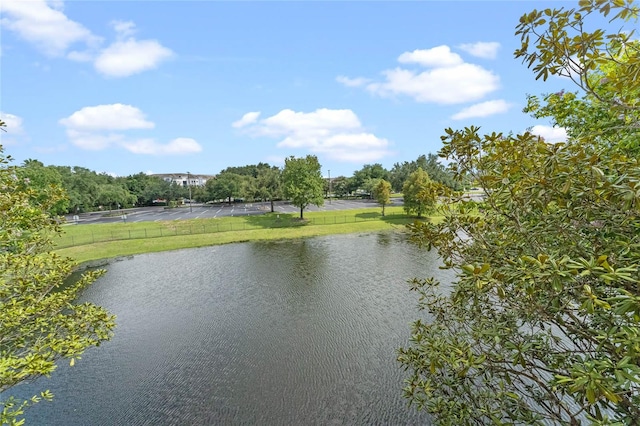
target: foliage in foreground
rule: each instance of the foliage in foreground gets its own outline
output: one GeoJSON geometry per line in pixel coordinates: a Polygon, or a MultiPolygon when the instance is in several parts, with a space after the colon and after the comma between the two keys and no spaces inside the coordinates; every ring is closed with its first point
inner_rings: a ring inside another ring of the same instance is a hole
{"type": "Polygon", "coordinates": [[[461,272],[449,295],[445,295],[434,280],[414,281],[414,287],[421,295],[420,307],[430,312],[429,322],[416,322],[413,332],[414,347],[400,351],[400,361],[415,371],[406,390],[415,403],[444,418],[466,422],[509,421],[533,423],[544,418],[575,425],[583,413],[599,420],[610,409],[618,420],[640,419],[640,296],[639,283],[640,254],[639,161],[615,154],[595,151],[576,144],[548,144],[529,134],[511,138],[496,134],[479,138],[477,128],[449,134],[445,149],[450,156],[478,169],[476,177],[487,193],[485,212],[481,217],[458,206],[445,209],[445,221],[439,225],[415,224],[412,229],[421,243],[435,245],[449,266],[455,266],[461,272]],[[472,146],[484,152],[482,159],[462,154],[472,146]]]}
{"type": "MultiPolygon", "coordinates": [[[[513,136],[498,134],[481,135],[475,126],[458,131],[447,128],[441,155],[453,161],[459,176],[470,175],[484,189],[483,213],[479,215],[466,204],[444,207],[445,220],[439,224],[417,223],[411,227],[417,242],[437,248],[447,267],[454,268],[459,275],[450,288],[443,288],[434,279],[414,280],[411,287],[420,294],[419,305],[428,315],[414,324],[410,347],[399,349],[399,360],[411,374],[404,394],[417,406],[433,414],[438,424],[638,424],[640,417],[640,162],[634,154],[638,146],[638,122],[617,121],[616,125],[626,125],[623,144],[605,143],[602,117],[587,117],[580,108],[581,120],[561,119],[565,123],[580,123],[581,129],[570,129],[567,143],[551,144],[529,133],[513,136]]],[[[569,29],[583,29],[582,20],[595,12],[619,11],[617,18],[635,16],[633,6],[624,2],[582,1],[580,10],[536,11],[521,18],[522,50],[517,51],[540,76],[564,72],[570,64],[577,82],[592,95],[588,100],[596,111],[617,110],[636,117],[640,66],[635,43],[623,43],[630,51],[620,50],[620,41],[631,36],[622,32],[606,38],[601,30],[574,38],[569,29]],[[527,50],[530,36],[535,35],[537,52],[527,50]],[[592,78],[603,71],[616,81],[592,78]],[[598,94],[617,88],[621,93],[598,94]]]]}
{"type": "Polygon", "coordinates": [[[103,309],[89,303],[73,304],[80,291],[99,276],[99,272],[86,273],[78,282],[63,287],[63,282],[70,275],[74,263],[69,259],[63,258],[49,251],[51,247],[51,235],[60,232],[56,220],[46,213],[64,196],[58,187],[52,185],[48,190],[48,197],[39,197],[40,193],[30,188],[29,181],[21,178],[14,167],[7,166],[10,158],[5,157],[0,145],[0,256],[0,409],[0,424],[22,424],[24,409],[42,399],[51,399],[52,395],[48,391],[44,391],[28,400],[21,400],[7,394],[14,385],[49,375],[56,369],[56,361],[60,358],[68,358],[72,366],[88,346],[96,346],[111,337],[115,319],[103,309]]]}

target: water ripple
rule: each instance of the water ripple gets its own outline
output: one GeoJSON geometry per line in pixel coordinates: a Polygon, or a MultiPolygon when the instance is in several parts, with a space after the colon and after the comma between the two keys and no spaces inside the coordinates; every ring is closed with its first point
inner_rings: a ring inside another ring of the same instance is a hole
{"type": "Polygon", "coordinates": [[[408,409],[401,395],[403,375],[395,361],[395,349],[407,341],[410,322],[417,318],[416,301],[405,282],[412,277],[440,274],[434,254],[416,250],[396,234],[327,237],[285,242],[249,243],[144,255],[108,266],[108,273],[84,293],[83,298],[105,306],[119,317],[114,340],[88,352],[74,368],[62,367],[49,379],[30,386],[49,386],[56,395],[55,402],[38,404],[28,412],[28,420],[37,425],[105,425],[322,424],[429,424],[425,416],[408,409]]]}

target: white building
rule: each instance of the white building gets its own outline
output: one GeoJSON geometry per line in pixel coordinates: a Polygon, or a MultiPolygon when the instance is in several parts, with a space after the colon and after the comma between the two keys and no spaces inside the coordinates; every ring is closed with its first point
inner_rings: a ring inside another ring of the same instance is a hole
{"type": "Polygon", "coordinates": [[[150,175],[159,177],[168,182],[172,182],[184,187],[189,186],[204,186],[208,180],[214,178],[214,175],[206,175],[186,173],[169,173],[167,174],[154,174],[150,175]]]}

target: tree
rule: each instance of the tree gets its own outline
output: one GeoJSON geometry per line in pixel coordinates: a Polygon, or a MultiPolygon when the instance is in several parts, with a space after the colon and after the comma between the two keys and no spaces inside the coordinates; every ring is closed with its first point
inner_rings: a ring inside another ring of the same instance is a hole
{"type": "Polygon", "coordinates": [[[171,183],[166,181],[158,176],[152,176],[142,172],[122,178],[122,184],[136,199],[135,204],[140,206],[151,205],[155,199],[166,199],[168,196],[171,183]]]}
{"type": "Polygon", "coordinates": [[[240,196],[242,185],[242,180],[243,176],[229,172],[220,173],[215,179],[208,180],[206,184],[207,191],[211,199],[215,200],[222,199],[228,199],[228,203],[231,204],[231,197],[236,198],[240,196]]]}
{"type": "Polygon", "coordinates": [[[585,30],[583,26],[593,14],[599,13],[606,17],[613,11],[617,13],[611,21],[637,19],[638,8],[632,0],[611,1],[597,1],[592,4],[581,0],[579,11],[556,10],[534,11],[522,17],[517,33],[521,35],[522,47],[515,52],[516,57],[521,57],[537,73],[536,78],[547,79],[549,75],[558,75],[571,79],[585,94],[581,97],[575,92],[562,92],[546,95],[542,106],[537,96],[530,96],[526,110],[538,118],[551,116],[553,124],[565,127],[572,138],[584,137],[586,131],[593,143],[598,142],[607,145],[615,145],[624,150],[627,155],[640,155],[640,111],[640,42],[633,39],[634,31],[621,31],[605,35],[603,30],[597,29],[590,33],[585,30]],[[540,50],[531,52],[529,40],[531,36],[543,43],[540,50]],[[576,39],[571,38],[570,29],[574,29],[576,39]]]}
{"type": "Polygon", "coordinates": [[[206,188],[203,186],[192,186],[192,199],[196,201],[197,202],[203,203],[209,200],[207,195],[206,188]]]}
{"type": "Polygon", "coordinates": [[[146,204],[152,204],[154,200],[160,199],[164,199],[168,201],[173,199],[172,194],[177,186],[176,182],[168,182],[159,177],[153,177],[153,179],[149,181],[145,187],[142,195],[145,200],[146,204]]]}
{"type": "Polygon", "coordinates": [[[271,207],[273,212],[273,198],[279,197],[278,187],[279,187],[276,176],[280,171],[277,167],[271,167],[269,164],[261,162],[255,165],[251,165],[228,167],[221,171],[220,175],[239,176],[234,178],[233,182],[225,181],[227,191],[233,187],[238,188],[234,196],[252,200],[262,200],[269,199],[271,202],[271,207]],[[265,184],[270,185],[265,188],[265,184]]]}
{"type": "Polygon", "coordinates": [[[424,214],[429,214],[434,210],[437,199],[436,185],[430,180],[429,176],[422,168],[418,168],[417,170],[410,174],[403,186],[404,210],[409,214],[416,213],[419,219],[424,214]]]}
{"type": "Polygon", "coordinates": [[[0,424],[20,424],[24,409],[42,399],[51,399],[51,392],[44,391],[28,400],[24,400],[8,395],[8,391],[17,384],[42,376],[48,376],[55,370],[57,359],[66,358],[73,365],[87,347],[96,346],[111,337],[115,319],[102,308],[88,303],[79,304],[73,303],[80,291],[95,280],[102,272],[86,272],[79,281],[69,286],[62,283],[70,274],[74,265],[70,259],[62,258],[51,252],[52,238],[60,232],[59,224],[47,213],[64,195],[59,187],[51,187],[48,198],[39,198],[29,182],[20,178],[17,169],[8,165],[10,158],[5,156],[0,145],[0,254],[0,408],[0,424]]]}
{"type": "Polygon", "coordinates": [[[136,199],[135,204],[141,206],[148,204],[144,193],[149,183],[153,177],[141,172],[136,174],[127,176],[124,180],[124,185],[130,193],[134,195],[136,199]]]}
{"type": "Polygon", "coordinates": [[[274,199],[281,198],[282,196],[282,170],[274,166],[275,167],[261,168],[258,172],[256,180],[257,181],[258,193],[261,199],[270,201],[271,212],[274,212],[274,199]]]}
{"type": "Polygon", "coordinates": [[[105,174],[99,174],[83,167],[51,166],[57,170],[62,179],[62,186],[66,191],[69,198],[69,210],[73,213],[84,210],[92,210],[100,205],[98,199],[101,185],[113,183],[114,178],[105,174]]]}
{"type": "Polygon", "coordinates": [[[310,203],[321,207],[324,203],[323,190],[324,181],[321,172],[321,167],[316,156],[308,155],[304,158],[296,158],[293,156],[285,159],[285,166],[283,172],[283,181],[284,196],[291,200],[292,204],[300,208],[300,219],[303,219],[303,211],[310,203]]]}
{"type": "MultiPolygon", "coordinates": [[[[42,162],[33,159],[29,159],[24,162],[22,166],[15,169],[18,175],[22,180],[27,179],[36,197],[34,201],[37,205],[49,197],[49,193],[53,190],[55,191],[62,186],[62,178],[56,167],[45,167],[42,162]]],[[[56,204],[51,207],[50,214],[55,215],[62,215],[68,212],[69,208],[69,200],[66,194],[56,204]]]]}
{"type": "Polygon", "coordinates": [[[361,188],[364,192],[368,194],[370,199],[374,199],[374,190],[380,179],[381,178],[368,178],[362,183],[361,188]]]}
{"type": "MultiPolygon", "coordinates": [[[[435,279],[416,279],[411,283],[428,318],[414,322],[410,347],[399,349],[398,359],[411,374],[404,392],[411,402],[435,415],[439,424],[628,424],[636,424],[640,418],[640,236],[640,160],[615,144],[602,144],[599,119],[580,120],[585,111],[578,109],[568,142],[551,144],[529,133],[519,135],[481,134],[476,126],[460,130],[446,129],[440,154],[451,161],[458,178],[469,173],[485,191],[482,213],[470,202],[453,202],[443,207],[444,219],[440,224],[418,223],[411,226],[416,242],[437,249],[445,264],[457,272],[455,281],[446,289],[441,289],[435,279]]],[[[524,57],[539,77],[563,72],[569,63],[575,65],[572,75],[588,94],[598,95],[591,78],[613,61],[620,72],[607,90],[620,90],[598,100],[637,115],[637,100],[628,95],[638,88],[638,62],[633,55],[620,55],[617,42],[629,33],[606,35],[601,29],[587,34],[584,20],[596,12],[605,15],[616,9],[618,19],[632,16],[631,2],[581,2],[579,9],[535,11],[522,17],[518,30],[524,46],[515,55],[524,57]],[[529,38],[536,50],[529,51],[529,38]]]]}
{"type": "Polygon", "coordinates": [[[389,173],[381,164],[378,163],[374,164],[366,164],[359,170],[355,171],[351,181],[352,189],[351,193],[357,190],[362,190],[366,192],[371,196],[371,191],[373,187],[377,182],[378,179],[383,179],[388,180],[389,176],[389,173]]]}
{"type": "MultiPolygon", "coordinates": [[[[588,92],[582,96],[577,92],[568,92],[562,91],[545,95],[541,101],[538,96],[528,96],[528,104],[524,111],[530,113],[537,118],[551,118],[552,125],[564,128],[570,137],[575,138],[582,137],[581,133],[588,131],[593,141],[605,146],[616,146],[628,155],[640,155],[640,111],[636,108],[626,108],[622,109],[615,107],[616,101],[615,95],[607,88],[616,79],[612,76],[617,75],[625,62],[616,61],[600,65],[590,80],[590,86],[593,92],[588,92]]],[[[629,46],[632,50],[632,55],[637,55],[640,50],[640,41],[630,41],[629,46]]],[[[625,92],[634,91],[636,99],[640,97],[640,87],[625,87],[625,92]]]]}
{"type": "Polygon", "coordinates": [[[133,205],[138,198],[129,191],[129,190],[118,184],[114,183],[112,184],[105,184],[99,185],[97,200],[101,205],[108,206],[109,210],[111,210],[112,206],[118,209],[122,207],[127,207],[133,205]]]}
{"type": "Polygon", "coordinates": [[[462,189],[461,183],[454,181],[452,174],[440,163],[436,155],[430,153],[427,155],[420,155],[416,160],[411,162],[395,163],[389,174],[391,184],[394,191],[401,192],[404,184],[410,174],[420,168],[426,172],[433,181],[438,182],[453,190],[458,190],[462,189]]]}
{"type": "Polygon", "coordinates": [[[385,216],[385,206],[390,203],[391,188],[391,184],[387,181],[383,179],[380,179],[373,189],[373,193],[376,200],[382,207],[382,216],[385,216]]]}
{"type": "Polygon", "coordinates": [[[414,169],[410,162],[405,161],[402,163],[395,163],[393,167],[390,171],[390,181],[392,185],[392,190],[396,192],[401,192],[404,184],[409,174],[417,169],[417,165],[414,169]]]}
{"type": "Polygon", "coordinates": [[[233,167],[228,167],[221,171],[221,173],[232,173],[243,176],[247,176],[257,178],[261,170],[270,169],[271,167],[269,164],[260,162],[256,165],[237,166],[233,167]]]}
{"type": "Polygon", "coordinates": [[[333,194],[338,198],[345,197],[349,194],[348,183],[348,179],[343,176],[339,176],[331,179],[332,189],[333,194]]]}

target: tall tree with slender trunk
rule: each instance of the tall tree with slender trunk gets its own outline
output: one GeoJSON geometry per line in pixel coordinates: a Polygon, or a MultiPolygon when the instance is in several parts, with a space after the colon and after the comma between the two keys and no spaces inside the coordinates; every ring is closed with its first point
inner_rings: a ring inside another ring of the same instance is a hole
{"type": "Polygon", "coordinates": [[[269,167],[260,169],[256,178],[258,191],[260,195],[263,199],[269,200],[271,212],[274,212],[274,199],[282,197],[282,170],[276,167],[269,167]]]}
{"type": "Polygon", "coordinates": [[[305,208],[311,204],[322,206],[324,202],[323,194],[324,180],[321,173],[321,166],[316,156],[308,155],[303,158],[295,158],[293,155],[285,160],[285,166],[283,172],[283,180],[284,194],[287,199],[291,200],[292,204],[300,208],[300,219],[303,219],[303,213],[305,208]]]}
{"type": "Polygon", "coordinates": [[[376,200],[382,207],[382,216],[385,216],[385,206],[390,203],[391,188],[391,184],[387,181],[383,179],[379,179],[377,184],[374,186],[373,193],[376,200]]]}

